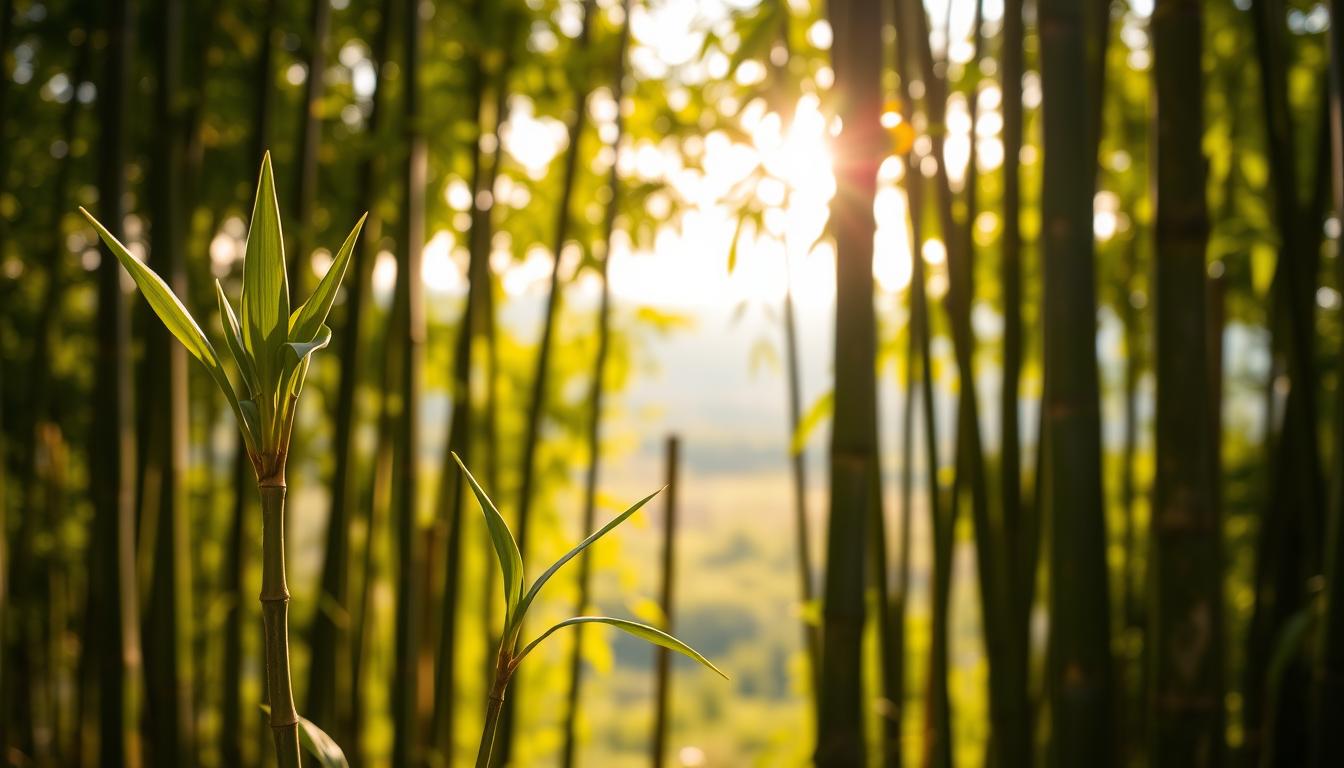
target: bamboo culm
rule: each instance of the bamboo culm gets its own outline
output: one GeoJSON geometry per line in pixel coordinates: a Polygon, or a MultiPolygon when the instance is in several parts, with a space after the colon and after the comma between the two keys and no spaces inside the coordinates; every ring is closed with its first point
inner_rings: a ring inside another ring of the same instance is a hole
{"type": "Polygon", "coordinates": [[[287,586],[284,550],[284,508],[286,489],[283,464],[278,471],[258,480],[263,520],[261,601],[264,627],[266,674],[266,691],[270,709],[269,719],[280,768],[299,768],[298,714],[295,708],[290,677],[288,642],[288,605],[290,597],[287,586]]]}

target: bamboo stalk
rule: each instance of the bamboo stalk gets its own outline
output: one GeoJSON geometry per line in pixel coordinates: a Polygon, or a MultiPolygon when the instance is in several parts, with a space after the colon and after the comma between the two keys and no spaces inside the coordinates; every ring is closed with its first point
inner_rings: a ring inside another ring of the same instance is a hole
{"type": "MultiPolygon", "coordinates": [[[[363,474],[356,470],[359,455],[354,437],[360,420],[355,399],[363,376],[365,314],[381,223],[377,213],[378,192],[375,183],[379,170],[378,153],[370,152],[359,160],[356,183],[361,198],[357,210],[369,211],[369,218],[352,257],[346,288],[345,315],[339,341],[339,369],[336,402],[332,420],[334,465],[330,483],[331,495],[320,582],[320,604],[329,604],[354,620],[350,596],[352,576],[350,530],[359,515],[365,520],[366,547],[371,546],[374,527],[355,499],[359,496],[363,474]]],[[[318,608],[309,633],[312,651],[306,701],[307,716],[324,728],[341,744],[357,737],[353,714],[353,647],[351,623],[340,627],[330,611],[318,608]]],[[[381,73],[387,60],[391,31],[391,0],[382,0],[371,53],[375,74],[366,134],[380,136],[387,90],[381,73]]]]}
{"type": "MultiPolygon", "coordinates": [[[[996,640],[1001,638],[1008,603],[1002,521],[991,516],[974,372],[975,335],[971,320],[971,308],[974,298],[974,244],[970,236],[971,207],[967,226],[959,226],[955,214],[956,204],[944,160],[944,140],[942,131],[932,131],[929,157],[937,160],[934,175],[939,228],[947,250],[948,289],[944,298],[944,308],[950,322],[959,385],[958,394],[953,492],[950,502],[951,529],[960,511],[963,497],[968,495],[975,534],[977,572],[988,664],[988,694],[991,723],[1002,722],[1005,694],[1003,682],[1005,644],[996,640]]],[[[914,29],[910,40],[925,89],[925,114],[931,125],[942,126],[945,121],[947,83],[936,67],[930,46],[927,14],[920,2],[907,2],[906,20],[914,29]]],[[[967,204],[974,207],[974,172],[967,170],[967,204]]]]}
{"type": "Polygon", "coordinates": [[[476,768],[489,768],[493,763],[492,759],[508,685],[513,671],[510,654],[505,641],[502,641],[496,657],[495,673],[487,697],[487,704],[482,735],[477,755],[476,768]]]}
{"type": "MultiPolygon", "coordinates": [[[[671,435],[666,439],[665,456],[665,479],[661,589],[659,603],[663,618],[663,631],[669,634],[674,632],[674,602],[675,584],[677,496],[680,457],[679,441],[676,435],[671,435]]],[[[650,757],[653,768],[662,768],[666,756],[670,714],[670,650],[659,646],[655,651],[655,713],[650,757]]]]}
{"type": "MultiPolygon", "coordinates": [[[[1292,384],[1283,403],[1281,427],[1267,442],[1270,467],[1269,491],[1261,519],[1257,543],[1256,600],[1247,639],[1247,658],[1267,658],[1273,651],[1284,628],[1307,602],[1307,581],[1319,573],[1320,548],[1313,544],[1323,536],[1324,489],[1317,440],[1316,368],[1314,360],[1314,294],[1320,254],[1308,240],[1316,224],[1308,224],[1298,194],[1294,132],[1289,108],[1283,3],[1278,0],[1253,0],[1251,9],[1262,110],[1264,114],[1275,226],[1281,238],[1272,289],[1270,325],[1277,366],[1292,384]]],[[[1307,759],[1307,670],[1295,660],[1286,670],[1277,694],[1270,689],[1265,667],[1247,664],[1243,689],[1245,720],[1244,756],[1249,765],[1267,759],[1282,765],[1304,764],[1307,759]]],[[[1271,398],[1276,385],[1272,379],[1269,388],[1271,398]]]]}
{"type": "Polygon", "coordinates": [[[1217,512],[1213,415],[1206,406],[1211,359],[1206,308],[1205,261],[1209,227],[1205,191],[1201,67],[1202,33],[1201,5],[1195,0],[1159,0],[1150,23],[1154,44],[1156,253],[1154,276],[1156,303],[1156,469],[1151,527],[1150,626],[1152,681],[1150,688],[1150,765],[1213,766],[1223,762],[1222,618],[1221,525],[1217,512]]]}
{"type": "Polygon", "coordinates": [[[402,325],[394,329],[403,337],[400,386],[401,399],[395,446],[393,513],[396,527],[397,551],[395,660],[392,687],[392,717],[394,725],[393,765],[408,766],[418,763],[421,754],[418,669],[421,637],[420,630],[422,555],[417,517],[420,500],[418,468],[420,378],[425,334],[421,281],[421,256],[424,243],[427,149],[421,111],[420,73],[422,28],[419,0],[406,0],[403,7],[403,48],[405,85],[403,103],[403,127],[407,151],[403,181],[405,193],[401,235],[402,258],[397,273],[396,291],[403,304],[402,325]]]}
{"type": "MultiPolygon", "coordinates": [[[[602,235],[603,255],[598,267],[601,286],[597,319],[597,344],[589,388],[590,417],[587,438],[589,459],[584,488],[584,507],[581,531],[593,530],[595,526],[597,489],[601,454],[601,423],[611,331],[611,296],[609,276],[612,237],[622,198],[618,164],[613,161],[608,180],[610,194],[604,218],[602,235]]],[[[582,677],[582,649],[583,625],[573,627],[575,635],[570,658],[564,743],[561,762],[563,768],[573,768],[577,746],[577,727],[582,677]]],[[[619,154],[624,131],[624,122],[620,106],[624,95],[625,61],[629,38],[631,0],[625,0],[623,7],[625,12],[618,44],[616,74],[612,84],[612,95],[617,107],[613,148],[619,154]]],[[[587,612],[591,599],[592,562],[586,553],[579,557],[578,593],[575,614],[582,615],[587,612]]]]}
{"type": "Polygon", "coordinates": [[[294,189],[293,216],[297,226],[291,228],[288,270],[292,291],[298,295],[306,295],[312,269],[306,262],[313,236],[312,215],[319,168],[318,153],[322,138],[322,125],[320,106],[325,84],[327,40],[330,28],[331,0],[312,0],[306,44],[305,78],[296,145],[298,172],[294,189]]]}
{"type": "MultiPolygon", "coordinates": [[[[470,59],[470,86],[475,107],[475,123],[478,133],[472,158],[471,190],[471,231],[469,235],[468,291],[458,330],[451,372],[453,404],[449,414],[447,449],[442,458],[436,524],[445,540],[443,587],[440,603],[434,706],[429,743],[445,760],[450,760],[453,750],[453,728],[456,692],[456,668],[459,626],[458,613],[462,563],[463,517],[464,497],[461,474],[455,466],[453,456],[460,456],[465,463],[471,456],[471,437],[476,421],[472,399],[473,355],[476,340],[481,333],[487,293],[491,290],[488,239],[483,241],[477,229],[490,215],[489,209],[482,210],[476,201],[481,192],[494,189],[494,174],[485,168],[485,152],[479,139],[487,131],[481,126],[488,108],[488,93],[484,51],[478,51],[470,59]],[[488,175],[489,187],[483,185],[488,175]]],[[[475,4],[476,35],[485,35],[489,8],[483,1],[475,4]]]]}
{"type": "Polygon", "coordinates": [[[1086,71],[1086,50],[1082,34],[1086,12],[1072,0],[1040,0],[1039,10],[1043,108],[1044,171],[1042,201],[1044,372],[1043,434],[1044,455],[1042,508],[1051,528],[1050,658],[1047,669],[1053,756],[1061,765],[1110,765],[1115,757],[1112,717],[1114,702],[1110,645],[1110,620],[1101,465],[1099,391],[1095,341],[1096,314],[1091,205],[1096,150],[1076,130],[1087,123],[1087,104],[1078,100],[1086,71]]]}
{"type": "MultiPolygon", "coordinates": [[[[1325,551],[1326,605],[1317,665],[1313,731],[1315,735],[1314,756],[1316,765],[1325,766],[1344,762],[1344,732],[1330,724],[1344,721],[1344,382],[1336,385],[1336,428],[1332,473],[1336,483],[1329,513],[1325,551]]],[[[1331,190],[1336,220],[1344,220],[1344,1],[1331,0],[1329,95],[1329,138],[1331,149],[1331,190]]],[[[1336,255],[1336,285],[1344,285],[1344,259],[1336,255]]],[[[1344,373],[1344,348],[1337,361],[1337,371],[1344,373]]]]}
{"type": "Polygon", "coordinates": [[[288,644],[288,605],[290,597],[286,580],[284,541],[284,506],[286,491],[284,475],[284,459],[282,455],[277,466],[258,478],[263,523],[262,540],[262,579],[260,596],[264,626],[266,674],[266,688],[269,705],[269,721],[280,768],[298,768],[300,764],[298,733],[298,717],[292,693],[288,644]]]}
{"type": "MultiPolygon", "coordinates": [[[[564,247],[569,233],[571,204],[577,178],[580,147],[588,118],[588,101],[592,84],[585,78],[577,86],[567,131],[569,142],[563,160],[560,196],[557,206],[552,252],[553,259],[542,326],[528,399],[525,433],[523,438],[518,499],[517,542],[525,563],[527,558],[532,506],[536,492],[536,465],[549,378],[550,360],[562,291],[560,269],[564,247]]],[[[502,766],[509,762],[513,740],[513,725],[517,697],[504,703],[501,727],[499,759],[502,766]]],[[[596,5],[595,0],[584,0],[582,7],[582,29],[576,43],[581,55],[586,55],[590,48],[596,5]]]]}
{"type": "MultiPolygon", "coordinates": [[[[794,543],[800,603],[805,609],[816,601],[808,515],[807,452],[801,448],[790,455],[790,469],[793,488],[794,543]]],[[[785,279],[785,289],[782,305],[782,322],[784,337],[786,396],[790,442],[798,432],[803,415],[801,378],[794,282],[789,254],[782,259],[785,279]]],[[[770,91],[771,110],[780,116],[780,134],[786,136],[792,121],[795,95],[789,87],[787,63],[793,56],[790,38],[791,12],[787,0],[775,0],[779,17],[778,45],[786,52],[780,60],[770,59],[775,81],[770,91]]],[[[800,630],[808,668],[811,704],[815,708],[818,688],[821,651],[819,626],[807,619],[804,609],[800,630]]],[[[787,210],[792,190],[787,190],[783,209],[787,210]]]]}
{"type": "MultiPolygon", "coordinates": [[[[191,559],[188,534],[189,518],[185,485],[188,468],[188,388],[186,351],[159,323],[147,322],[144,400],[146,465],[142,482],[142,514],[152,516],[155,528],[153,557],[154,565],[144,629],[146,655],[147,717],[158,726],[149,729],[155,761],[186,765],[195,761],[193,687],[191,559]]],[[[159,137],[152,148],[150,261],[179,297],[188,295],[183,251],[185,212],[181,207],[184,134],[179,106],[183,8],[179,0],[163,0],[156,9],[155,65],[158,73],[153,112],[159,137]]],[[[149,315],[148,305],[142,305],[141,312],[149,315]]]]}
{"type": "Polygon", "coordinates": [[[868,573],[867,530],[874,503],[877,440],[875,365],[876,343],[872,249],[875,226],[872,207],[878,166],[887,147],[881,127],[881,23],[877,6],[858,2],[836,2],[829,8],[834,35],[833,60],[836,90],[844,107],[842,133],[835,144],[837,191],[832,207],[831,225],[836,237],[837,306],[835,332],[835,406],[830,451],[830,513],[828,522],[823,613],[821,682],[818,711],[816,764],[821,767],[862,765],[864,756],[861,647],[865,617],[864,590],[868,573]]]}
{"type": "MultiPolygon", "coordinates": [[[[7,179],[9,163],[8,114],[7,108],[10,77],[8,56],[13,26],[13,0],[0,0],[0,180],[7,179]]],[[[0,534],[0,627],[8,627],[11,613],[9,569],[11,565],[7,536],[0,534]]],[[[9,669],[10,655],[7,651],[7,637],[0,632],[0,686],[8,689],[11,673],[9,669]]],[[[0,703],[0,750],[8,747],[10,708],[17,705],[8,702],[0,703]]],[[[0,456],[8,455],[10,441],[3,417],[0,413],[0,456]]],[[[8,222],[0,216],[0,253],[6,249],[8,222]]],[[[9,480],[7,462],[0,460],[0,488],[6,488],[9,480]]],[[[8,531],[7,505],[0,503],[0,531],[8,531]]],[[[0,361],[0,396],[4,390],[4,364],[0,361]]]]}
{"type": "MultiPolygon", "coordinates": [[[[134,441],[130,400],[129,319],[120,285],[120,268],[111,252],[103,247],[97,277],[98,296],[95,383],[97,398],[90,449],[99,459],[90,463],[95,510],[95,579],[91,586],[99,637],[99,760],[102,765],[140,766],[141,757],[138,730],[142,692],[140,677],[139,603],[135,588],[134,441]]],[[[104,202],[112,231],[120,234],[125,216],[127,100],[134,12],[132,0],[112,0],[104,5],[103,25],[108,39],[99,91],[100,154],[98,175],[99,197],[104,202]]]]}

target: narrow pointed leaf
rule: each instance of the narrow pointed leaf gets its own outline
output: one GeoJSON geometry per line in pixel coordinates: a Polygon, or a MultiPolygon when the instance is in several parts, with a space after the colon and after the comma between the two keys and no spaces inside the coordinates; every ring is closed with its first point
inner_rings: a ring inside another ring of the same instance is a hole
{"type": "Polygon", "coordinates": [[[260,413],[257,405],[255,401],[250,399],[238,400],[238,411],[239,419],[246,427],[245,431],[253,435],[261,435],[262,429],[260,413]]]}
{"type": "Polygon", "coordinates": [[[80,211],[94,227],[103,241],[130,275],[143,296],[171,334],[181,342],[190,354],[203,364],[234,410],[245,438],[251,445],[252,434],[243,418],[235,391],[214,348],[185,307],[167,284],[154,272],[132,255],[125,246],[85,209],[81,207],[80,211]]]}
{"type": "Polygon", "coordinates": [[[520,604],[520,613],[525,613],[543,586],[558,570],[592,544],[625,521],[661,492],[664,489],[659,489],[636,503],[586,538],[558,560],[540,576],[528,591],[520,604]]]}
{"type": "Polygon", "coordinates": [[[291,342],[307,342],[316,337],[327,318],[346,271],[363,225],[367,217],[367,212],[359,220],[344,242],[327,272],[318,284],[312,295],[291,315],[289,335],[291,342]]]}
{"type": "Polygon", "coordinates": [[[281,346],[288,341],[289,298],[281,224],[269,152],[263,158],[245,252],[242,301],[242,336],[244,345],[254,359],[260,384],[263,390],[271,389],[279,382],[281,371],[279,364],[281,346]]]}
{"type": "Polygon", "coordinates": [[[244,347],[242,341],[240,328],[235,313],[218,280],[215,283],[218,304],[225,335],[229,348],[249,390],[249,394],[255,393],[258,388],[254,363],[244,347]]]}
{"type": "Polygon", "coordinates": [[[284,345],[292,354],[294,360],[302,360],[308,357],[317,350],[327,347],[332,338],[332,331],[327,325],[320,325],[317,331],[311,339],[305,342],[289,342],[284,345]]]}
{"type": "Polygon", "coordinates": [[[633,636],[653,644],[679,653],[698,662],[726,679],[729,677],[695,649],[678,639],[662,631],[647,625],[632,621],[608,617],[592,616],[582,616],[562,621],[552,627],[525,647],[517,657],[519,661],[549,636],[561,628],[590,623],[598,623],[613,626],[633,636]]]}
{"type": "Polygon", "coordinates": [[[307,371],[312,353],[329,345],[332,337],[332,331],[327,325],[321,325],[317,335],[312,341],[304,343],[290,342],[285,345],[284,377],[285,391],[292,393],[296,397],[300,394],[307,371]]]}
{"type": "MultiPolygon", "coordinates": [[[[338,744],[318,726],[300,715],[298,732],[301,746],[314,757],[321,768],[349,768],[349,763],[338,744]]],[[[268,704],[263,703],[259,705],[262,712],[269,717],[271,711],[268,704]]]]}
{"type": "Polygon", "coordinates": [[[349,763],[336,741],[315,724],[300,715],[299,722],[300,743],[309,754],[313,756],[321,768],[349,768],[349,763]]]}
{"type": "Polygon", "coordinates": [[[506,523],[489,497],[463,463],[455,451],[452,456],[464,474],[483,511],[495,551],[500,564],[504,584],[506,600],[506,631],[512,626],[517,618],[521,618],[521,612],[515,617],[515,609],[521,600],[523,573],[523,565],[520,551],[506,523]]]}

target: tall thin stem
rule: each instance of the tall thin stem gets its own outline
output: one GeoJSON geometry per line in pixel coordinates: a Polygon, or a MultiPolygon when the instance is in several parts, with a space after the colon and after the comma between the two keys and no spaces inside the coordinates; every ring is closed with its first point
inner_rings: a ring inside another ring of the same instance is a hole
{"type": "Polygon", "coordinates": [[[492,755],[508,683],[512,673],[511,656],[505,651],[504,639],[498,652],[494,679],[490,688],[482,735],[476,761],[476,768],[490,768],[492,755]]]}
{"type": "Polygon", "coordinates": [[[270,710],[270,721],[279,768],[299,768],[298,716],[295,709],[290,676],[288,640],[288,612],[289,594],[286,583],[284,549],[284,504],[286,489],[283,468],[258,480],[263,520],[262,552],[263,566],[260,599],[263,611],[267,691],[270,710]]]}

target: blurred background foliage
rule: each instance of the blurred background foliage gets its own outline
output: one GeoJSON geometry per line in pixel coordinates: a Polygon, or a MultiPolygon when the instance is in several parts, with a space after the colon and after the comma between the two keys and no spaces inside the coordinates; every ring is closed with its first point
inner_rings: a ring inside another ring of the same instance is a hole
{"type": "MultiPolygon", "coordinates": [[[[156,270],[171,262],[153,248],[155,165],[169,141],[179,193],[163,210],[178,229],[183,299],[210,334],[219,328],[212,280],[236,296],[259,150],[273,153],[297,296],[312,288],[355,215],[371,209],[352,281],[367,292],[351,348],[348,287],[331,316],[337,340],[312,366],[296,429],[304,446],[290,473],[291,630],[296,693],[306,715],[313,639],[321,612],[344,644],[325,722],[354,764],[390,765],[394,739],[396,525],[412,521],[424,585],[416,764],[467,760],[475,748],[498,588],[479,517],[469,504],[462,518],[453,726],[442,744],[430,738],[449,522],[444,459],[459,386],[454,369],[474,258],[487,265],[489,320],[470,349],[471,465],[510,516],[525,472],[528,408],[552,268],[561,294],[541,407],[529,564],[552,560],[580,536],[602,283],[611,281],[610,349],[602,375],[599,520],[662,484],[661,447],[668,431],[685,441],[676,632],[732,675],[730,684],[676,663],[668,758],[683,766],[795,765],[814,749],[813,674],[804,639],[822,620],[817,595],[801,600],[794,528],[821,554],[827,529],[824,452],[830,415],[836,250],[826,218],[837,189],[829,144],[852,105],[838,96],[826,4],[809,0],[0,0],[0,403],[4,553],[2,714],[6,765],[98,765],[100,733],[123,726],[144,765],[257,765],[269,758],[268,733],[253,707],[262,692],[257,503],[235,469],[236,433],[205,371],[193,365],[165,396],[146,309],[121,281],[129,327],[117,339],[127,379],[130,512],[133,614],[146,615],[154,579],[173,578],[187,611],[176,614],[177,662],[130,651],[124,724],[100,722],[100,644],[98,558],[119,550],[98,537],[99,410],[110,407],[92,365],[104,340],[97,276],[109,266],[76,206],[114,213],[102,190],[106,163],[125,181],[123,240],[156,270]],[[397,270],[407,262],[402,222],[410,209],[423,210],[424,351],[415,456],[392,450],[403,399],[395,379],[408,334],[393,301],[397,270]],[[187,712],[176,759],[154,756],[152,697],[134,671],[167,663],[187,712]],[[335,484],[348,486],[344,600],[322,591],[335,484]],[[167,482],[150,417],[169,397],[186,456],[167,482]],[[184,528],[166,569],[154,542],[169,481],[185,502],[172,513],[184,528]],[[406,122],[405,25],[421,26],[416,122],[406,122]],[[408,200],[404,160],[411,134],[426,139],[427,170],[420,193],[408,200]],[[391,465],[411,466],[421,488],[415,508],[404,510],[391,465]],[[125,49],[125,92],[109,95],[109,50],[125,49]],[[108,146],[107,99],[128,130],[119,149],[108,146]],[[359,361],[347,383],[340,363],[354,348],[359,361]],[[340,437],[342,386],[353,394],[340,437]],[[556,221],[568,222],[556,264],[556,221]],[[809,463],[792,466],[791,443],[809,463]],[[338,465],[344,439],[354,461],[338,465]]],[[[1001,272],[1005,143],[1001,53],[1007,0],[928,0],[867,9],[882,32],[883,120],[891,146],[877,173],[875,249],[878,415],[888,551],[910,531],[902,700],[881,702],[878,622],[865,630],[867,737],[895,710],[905,759],[924,762],[934,587],[928,494],[955,497],[959,374],[948,313],[930,311],[939,467],[904,448],[913,253],[919,253],[936,306],[949,291],[949,239],[927,194],[923,239],[911,247],[909,177],[944,164],[954,223],[967,234],[973,374],[990,483],[998,488],[1005,311],[1023,318],[1020,397],[1023,504],[1033,505],[1042,386],[1042,68],[1036,2],[1025,3],[1020,212],[1022,292],[1008,307],[1001,272]],[[931,122],[923,77],[902,77],[894,18],[908,6],[927,14],[935,74],[947,84],[946,119],[931,122]],[[897,490],[905,466],[916,471],[914,501],[897,490]]],[[[1247,659],[1261,533],[1273,502],[1272,463],[1288,378],[1271,311],[1282,247],[1255,25],[1268,25],[1284,44],[1283,94],[1291,119],[1298,243],[1323,258],[1311,280],[1316,439],[1296,438],[1329,459],[1339,445],[1342,286],[1329,114],[1330,9],[1313,0],[1202,0],[1203,152],[1207,162],[1208,274],[1221,299],[1221,524],[1226,744],[1237,754],[1248,742],[1243,680],[1266,659],[1247,659]]],[[[1100,111],[1093,222],[1105,531],[1119,764],[1146,764],[1149,498],[1155,478],[1154,151],[1152,0],[1103,0],[1087,5],[1102,31],[1099,87],[1075,95],[1100,111]]],[[[511,756],[515,765],[556,764],[572,731],[584,765],[629,765],[645,759],[653,725],[651,652],[635,641],[592,630],[582,635],[585,682],[577,711],[568,707],[570,636],[543,649],[519,683],[511,756]]],[[[948,688],[955,763],[979,764],[990,741],[989,674],[970,514],[952,529],[948,688]]],[[[594,604],[659,624],[660,506],[594,550],[594,604]]],[[[1031,697],[1043,743],[1047,604],[1041,594],[1031,615],[1031,697]]],[[[558,619],[579,599],[576,581],[561,578],[538,611],[558,619]]],[[[804,582],[819,585],[827,566],[818,554],[803,562],[804,582]]]]}

